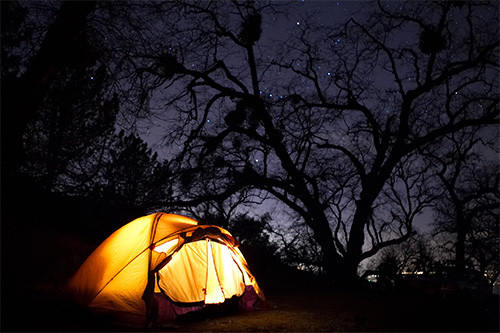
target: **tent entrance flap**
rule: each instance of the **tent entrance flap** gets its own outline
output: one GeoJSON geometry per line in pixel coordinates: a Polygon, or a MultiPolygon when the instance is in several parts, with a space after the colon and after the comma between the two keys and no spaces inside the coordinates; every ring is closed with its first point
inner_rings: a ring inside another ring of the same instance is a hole
{"type": "Polygon", "coordinates": [[[158,271],[158,286],[173,302],[189,303],[200,302],[204,301],[206,284],[207,260],[206,262],[207,252],[205,242],[195,242],[184,244],[178,252],[174,254],[168,264],[158,271]]]}
{"type": "Polygon", "coordinates": [[[186,244],[175,254],[167,265],[158,271],[158,286],[167,296],[175,302],[182,302],[186,303],[203,302],[206,304],[215,304],[224,302],[226,298],[230,298],[233,296],[241,296],[245,290],[245,282],[243,274],[241,270],[226,246],[218,242],[206,240],[202,240],[186,244]]]}
{"type": "Polygon", "coordinates": [[[223,303],[225,300],[224,294],[223,294],[215,266],[212,248],[210,240],[206,240],[207,252],[207,270],[206,279],[205,300],[205,304],[214,304],[223,303]]]}

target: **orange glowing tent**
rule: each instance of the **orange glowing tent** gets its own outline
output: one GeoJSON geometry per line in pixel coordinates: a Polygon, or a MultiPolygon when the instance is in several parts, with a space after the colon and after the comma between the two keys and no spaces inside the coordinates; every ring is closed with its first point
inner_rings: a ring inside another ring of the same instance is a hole
{"type": "Polygon", "coordinates": [[[71,279],[66,288],[72,300],[99,313],[112,315],[120,320],[147,321],[145,322],[170,320],[181,314],[200,309],[212,304],[221,304],[229,300],[239,302],[240,307],[250,310],[258,299],[264,300],[264,296],[238,247],[237,240],[226,230],[214,225],[198,225],[197,221],[184,216],[162,213],[157,213],[139,218],[123,226],[106,239],[87,259],[71,279]]]}

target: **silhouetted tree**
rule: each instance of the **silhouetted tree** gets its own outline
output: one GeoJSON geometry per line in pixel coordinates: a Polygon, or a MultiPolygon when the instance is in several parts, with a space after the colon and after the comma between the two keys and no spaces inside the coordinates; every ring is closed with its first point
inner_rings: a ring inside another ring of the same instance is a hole
{"type": "MultiPolygon", "coordinates": [[[[281,14],[282,4],[246,2],[189,2],[108,3],[96,7],[94,3],[74,5],[63,3],[40,48],[18,83],[8,85],[14,93],[6,102],[7,109],[25,108],[17,98],[23,90],[33,94],[17,128],[9,129],[10,137],[17,139],[59,73],[65,68],[91,68],[96,61],[92,54],[77,51],[90,50],[84,30],[87,14],[103,28],[95,32],[101,48],[109,57],[105,72],[115,75],[125,122],[134,123],[148,115],[164,120],[167,161],[161,167],[163,198],[156,201],[155,206],[199,208],[202,204],[215,203],[223,209],[225,200],[242,197],[261,202],[275,201],[284,204],[292,222],[307,226],[307,230],[321,250],[319,261],[327,273],[340,281],[349,282],[356,278],[358,264],[386,247],[402,243],[412,237],[414,218],[440,194],[439,169],[427,152],[442,152],[449,136],[462,131],[481,129],[498,123],[498,37],[497,3],[409,2],[395,6],[380,4],[372,16],[348,19],[341,27],[322,26],[311,20],[299,21],[291,38],[278,47],[265,36],[266,19],[281,14]],[[64,32],[60,26],[73,17],[76,23],[64,32]],[[116,24],[102,24],[112,18],[116,24]]],[[[98,179],[108,179],[108,193],[117,193],[136,202],[144,202],[138,188],[151,188],[150,184],[126,183],[135,172],[140,180],[156,163],[149,150],[134,138],[122,135],[122,147],[109,155],[115,164],[115,171],[99,175],[98,179]],[[124,168],[133,161],[139,165],[130,173],[124,168]],[[137,155],[135,160],[126,151],[128,145],[137,155]]],[[[50,158],[53,164],[49,169],[56,170],[61,162],[50,158]]],[[[56,144],[47,151],[56,152],[64,145],[56,144]]],[[[65,132],[54,126],[54,138],[65,132]]]]}
{"type": "Polygon", "coordinates": [[[431,272],[437,265],[438,259],[436,256],[437,247],[433,245],[431,234],[416,234],[409,239],[404,243],[385,248],[379,252],[372,262],[367,266],[371,269],[375,269],[390,274],[393,278],[398,274],[405,272],[413,273],[421,271],[427,273],[431,272]]]}
{"type": "Polygon", "coordinates": [[[166,199],[164,204],[194,206],[209,200],[223,200],[242,190],[252,189],[257,196],[281,201],[309,227],[322,251],[322,266],[337,280],[350,281],[356,278],[358,263],[386,247],[404,242],[413,234],[413,218],[430,204],[439,192],[435,179],[438,171],[422,151],[435,150],[447,142],[443,138],[464,129],[479,128],[498,123],[497,65],[498,35],[495,3],[408,2],[394,8],[379,4],[378,11],[363,22],[351,18],[339,28],[321,27],[302,21],[295,36],[273,54],[276,45],[263,45],[262,21],[276,8],[251,2],[238,3],[187,2],[164,5],[173,21],[162,31],[173,37],[167,43],[150,44],[148,62],[140,66],[144,81],[151,81],[151,87],[168,86],[172,95],[165,96],[168,110],[178,110],[168,131],[170,143],[181,149],[170,162],[171,170],[179,170],[178,181],[189,180],[191,186],[174,188],[174,196],[166,199]],[[405,41],[398,38],[404,31],[405,41]]]}
{"type": "Polygon", "coordinates": [[[126,135],[122,130],[107,149],[105,165],[100,165],[99,176],[95,184],[94,195],[101,201],[118,206],[131,208],[135,207],[139,209],[147,209],[158,200],[159,189],[162,189],[161,183],[165,182],[163,165],[157,161],[157,154],[152,151],[143,140],[134,134],[126,135]]]}
{"type": "MultiPolygon", "coordinates": [[[[31,42],[21,39],[23,35],[18,35],[19,40],[13,42],[12,34],[16,33],[8,28],[2,30],[2,56],[8,56],[8,62],[2,64],[2,173],[10,177],[17,171],[24,155],[22,141],[27,125],[34,119],[50,88],[62,71],[69,68],[76,69],[83,69],[94,64],[95,58],[91,52],[91,48],[86,37],[85,30],[87,15],[95,9],[96,1],[87,1],[83,2],[62,2],[54,20],[43,36],[43,40],[39,44],[33,40],[31,45],[35,44],[33,56],[27,58],[25,49],[21,55],[28,59],[15,58],[16,50],[19,55],[19,48],[27,48],[31,42]],[[6,40],[7,45],[3,44],[6,40]]],[[[2,9],[2,28],[6,27],[13,18],[19,19],[22,12],[26,18],[26,9],[22,8],[17,2],[6,1],[1,3],[2,9]]]]}
{"type": "Polygon", "coordinates": [[[478,268],[484,273],[488,270],[494,275],[498,275],[498,251],[500,250],[499,221],[500,190],[499,186],[498,161],[485,159],[478,154],[478,150],[486,142],[474,131],[456,133],[445,139],[449,142],[447,152],[435,157],[436,162],[441,166],[439,177],[445,188],[445,194],[436,202],[435,209],[436,214],[434,226],[434,233],[448,233],[454,235],[455,239],[453,250],[455,258],[455,264],[459,272],[464,273],[465,267],[478,268]]]}
{"type": "Polygon", "coordinates": [[[264,276],[268,270],[279,262],[276,245],[271,242],[269,231],[268,232],[270,216],[266,215],[256,218],[241,214],[234,217],[229,223],[228,228],[240,243],[239,247],[244,255],[249,264],[258,276],[264,276]]]}
{"type": "Polygon", "coordinates": [[[322,262],[321,248],[315,240],[311,229],[301,220],[297,221],[298,218],[292,214],[280,214],[280,221],[287,221],[284,223],[278,224],[273,221],[270,221],[269,231],[274,241],[278,246],[279,251],[278,253],[283,263],[291,267],[317,274],[323,274],[325,271],[322,262]]]}
{"type": "MultiPolygon", "coordinates": [[[[109,204],[128,205],[137,205],[145,209],[156,196],[168,194],[168,181],[164,180],[168,172],[168,166],[160,166],[156,156],[137,135],[115,134],[116,120],[121,109],[127,109],[132,103],[128,97],[122,102],[120,98],[126,89],[118,89],[116,84],[123,84],[124,79],[119,76],[120,57],[125,57],[123,52],[116,52],[117,56],[111,57],[112,42],[117,38],[124,36],[119,33],[111,34],[119,26],[126,27],[120,16],[105,22],[114,8],[106,3],[86,2],[38,3],[21,3],[13,2],[2,2],[2,59],[2,115],[2,164],[2,175],[8,180],[3,188],[7,197],[15,199],[12,195],[15,191],[23,191],[14,175],[20,171],[41,185],[42,191],[53,192],[75,197],[85,197],[109,204]]],[[[123,8],[130,8],[123,3],[123,8]]]]}
{"type": "Polygon", "coordinates": [[[206,201],[195,207],[169,207],[166,209],[181,210],[185,210],[188,215],[192,216],[201,223],[206,224],[213,224],[218,225],[224,228],[229,228],[231,221],[242,216],[246,216],[253,205],[257,205],[262,204],[262,200],[257,200],[250,191],[241,191],[225,199],[206,201]],[[248,206],[248,210],[244,208],[248,206]]]}
{"type": "MultiPolygon", "coordinates": [[[[82,176],[74,174],[75,169],[71,169],[70,165],[85,163],[84,160],[90,158],[96,151],[101,152],[114,133],[115,120],[119,110],[119,102],[116,96],[112,97],[106,97],[106,88],[110,81],[105,70],[102,66],[97,68],[83,69],[66,69],[61,72],[56,81],[50,88],[42,106],[39,107],[36,117],[27,127],[23,145],[26,153],[26,161],[21,167],[24,173],[37,180],[49,192],[74,192],[73,188],[82,185],[74,182],[82,176]]],[[[90,176],[92,169],[79,171],[90,176]]]]}

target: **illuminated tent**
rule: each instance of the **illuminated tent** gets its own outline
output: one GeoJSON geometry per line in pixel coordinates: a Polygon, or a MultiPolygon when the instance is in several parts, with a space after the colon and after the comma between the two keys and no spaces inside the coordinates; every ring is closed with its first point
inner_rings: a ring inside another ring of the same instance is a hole
{"type": "Polygon", "coordinates": [[[67,284],[67,290],[74,301],[99,313],[109,314],[122,320],[134,318],[138,321],[170,320],[183,313],[203,308],[211,304],[220,304],[230,299],[239,301],[239,306],[249,310],[258,299],[264,300],[264,296],[239,249],[237,242],[229,232],[220,227],[207,225],[198,225],[197,221],[183,216],[163,213],[157,213],[136,219],[117,230],[102,243],[87,259],[67,284]]]}

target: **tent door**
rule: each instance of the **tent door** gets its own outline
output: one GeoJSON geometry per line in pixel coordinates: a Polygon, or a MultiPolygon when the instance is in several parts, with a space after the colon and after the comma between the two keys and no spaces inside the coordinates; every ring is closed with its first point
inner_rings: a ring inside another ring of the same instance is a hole
{"type": "Polygon", "coordinates": [[[206,240],[207,248],[207,275],[206,279],[205,300],[205,304],[216,304],[221,303],[225,301],[225,299],[219,279],[216,271],[211,243],[209,239],[206,240]]]}

